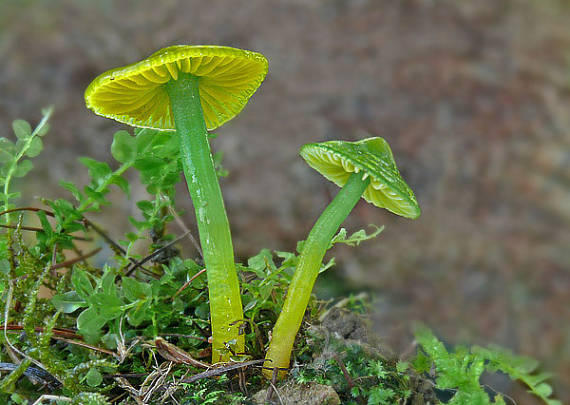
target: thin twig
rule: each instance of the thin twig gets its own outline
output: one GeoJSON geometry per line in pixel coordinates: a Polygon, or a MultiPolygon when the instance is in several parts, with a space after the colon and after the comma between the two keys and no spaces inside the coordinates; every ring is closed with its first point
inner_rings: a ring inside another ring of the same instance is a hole
{"type": "Polygon", "coordinates": [[[55,270],[60,268],[69,267],[78,262],[95,255],[96,254],[102,249],[98,248],[94,250],[80,257],[79,257],[62,262],[51,266],[49,270],[55,270]]]}
{"type": "Polygon", "coordinates": [[[85,343],[85,342],[68,339],[67,338],[54,336],[53,339],[67,343],[86,348],[103,353],[110,355],[114,357],[118,358],[118,356],[115,352],[102,348],[85,343]]]}
{"type": "Polygon", "coordinates": [[[29,211],[38,212],[42,211],[43,212],[47,215],[51,217],[55,217],[55,214],[51,211],[40,208],[32,207],[21,207],[19,208],[15,208],[7,210],[0,212],[0,216],[10,213],[14,212],[25,211],[29,211]]]}
{"type": "Polygon", "coordinates": [[[147,373],[121,373],[117,374],[109,374],[103,375],[103,378],[108,379],[112,379],[117,377],[128,378],[139,378],[144,377],[148,375],[147,373]]]}
{"type": "Polygon", "coordinates": [[[177,295],[178,295],[185,289],[199,276],[205,272],[206,272],[206,268],[204,268],[194,275],[182,286],[177,291],[172,297],[171,300],[174,300],[177,295]]]}
{"type": "MultiPolygon", "coordinates": [[[[82,339],[82,336],[75,334],[72,330],[60,328],[53,328],[52,333],[57,336],[58,335],[61,337],[69,339],[82,339]]],[[[6,331],[10,332],[14,331],[20,331],[24,329],[22,325],[6,325],[5,327],[6,331]]],[[[38,333],[44,333],[44,328],[40,327],[35,327],[34,330],[38,333]]]]}
{"type": "Polygon", "coordinates": [[[61,401],[68,402],[72,402],[72,399],[64,396],[48,395],[44,394],[39,397],[32,405],[38,405],[42,404],[44,400],[49,400],[50,402],[57,401],[57,402],[61,401]]]}
{"type": "Polygon", "coordinates": [[[161,252],[170,247],[188,235],[185,233],[174,240],[158,249],[151,254],[142,259],[134,264],[134,266],[129,269],[125,272],[125,276],[130,276],[134,271],[135,270],[143,264],[149,261],[160,254],[161,252]]]}
{"type": "Polygon", "coordinates": [[[194,339],[199,340],[203,342],[208,342],[208,339],[206,338],[190,335],[185,334],[173,333],[165,333],[167,334],[162,334],[162,336],[183,337],[182,338],[194,339]]]}
{"type": "MultiPolygon", "coordinates": [[[[127,253],[125,249],[117,243],[102,229],[84,216],[83,215],[82,219],[85,224],[92,229],[108,243],[115,251],[120,252],[123,256],[127,253]]],[[[134,266],[137,263],[135,259],[129,256],[129,260],[134,266]]],[[[151,271],[141,266],[144,271],[151,274],[151,271]]]]}
{"type": "MultiPolygon", "coordinates": [[[[125,249],[108,236],[104,230],[84,216],[82,214],[81,219],[82,221],[87,227],[92,229],[108,243],[114,249],[124,255],[126,253],[125,249]]],[[[51,211],[45,209],[33,207],[21,207],[7,210],[0,212],[0,216],[8,213],[21,211],[44,212],[48,216],[55,217],[55,214],[51,211]]],[[[92,238],[85,238],[74,236],[76,240],[92,241],[92,238]]],[[[132,257],[128,259],[132,262],[130,263],[136,264],[136,260],[132,257]]],[[[43,229],[37,228],[38,231],[43,229]]],[[[34,229],[28,229],[31,230],[36,230],[34,229]]],[[[20,228],[24,229],[23,227],[20,228]]]]}
{"type": "MultiPolygon", "coordinates": [[[[20,230],[39,232],[44,231],[44,229],[43,228],[27,226],[7,225],[0,225],[1,228],[16,229],[22,229],[20,230]]],[[[83,241],[92,241],[92,238],[87,238],[79,236],[71,235],[70,235],[73,239],[83,241]]]]}
{"type": "Polygon", "coordinates": [[[158,352],[163,358],[174,363],[180,363],[197,367],[208,369],[210,365],[199,361],[193,358],[190,354],[183,350],[159,337],[155,338],[155,344],[158,352]]]}
{"type": "MultiPolygon", "coordinates": [[[[166,370],[163,370],[165,362],[158,366],[155,371],[148,376],[154,375],[159,375],[155,378],[154,376],[151,380],[151,384],[146,388],[143,400],[147,404],[156,390],[160,387],[164,385],[163,383],[170,373],[172,366],[173,362],[169,362],[166,366],[166,370]]],[[[141,390],[147,381],[149,379],[147,378],[141,387],[141,390]]]]}
{"type": "Polygon", "coordinates": [[[350,389],[354,386],[354,382],[348,371],[345,366],[344,363],[336,353],[332,355],[334,356],[333,357],[341,369],[341,370],[350,389]]]}
{"type": "Polygon", "coordinates": [[[278,389],[273,381],[270,381],[271,388],[273,389],[276,394],[280,404],[283,405],[284,405],[284,403],[278,389]]]}
{"type": "Polygon", "coordinates": [[[50,272],[52,276],[52,277],[57,278],[57,272],[55,268],[54,267],[57,263],[57,243],[54,243],[52,254],[52,258],[51,262],[52,264],[50,268],[50,272]]]}
{"type": "Polygon", "coordinates": [[[243,362],[230,363],[227,365],[214,368],[198,374],[193,375],[188,378],[184,379],[179,382],[183,383],[192,383],[201,379],[222,375],[230,371],[238,369],[242,367],[248,367],[253,365],[262,364],[265,360],[262,359],[258,360],[254,360],[243,362]]]}
{"type": "Polygon", "coordinates": [[[270,382],[270,386],[268,389],[266,397],[265,402],[267,402],[271,401],[273,394],[274,390],[276,392],[277,390],[275,384],[276,383],[279,369],[276,367],[274,368],[273,369],[272,378],[270,382]]]}
{"type": "Polygon", "coordinates": [[[171,206],[169,206],[169,210],[172,215],[179,226],[188,236],[191,242],[195,248],[198,252],[201,258],[203,259],[203,256],[201,248],[199,244],[193,236],[189,229],[182,220],[181,218],[171,206]]]}
{"type": "Polygon", "coordinates": [[[119,400],[128,395],[128,393],[126,392],[121,392],[121,393],[114,397],[110,399],[110,403],[113,404],[119,403],[119,400]]]}
{"type": "MultiPolygon", "coordinates": [[[[79,257],[83,257],[83,252],[74,244],[72,244],[72,249],[79,257]]],[[[88,262],[84,259],[82,259],[83,264],[86,266],[88,266],[88,262]]]]}
{"type": "Polygon", "coordinates": [[[246,368],[244,367],[238,369],[238,376],[239,386],[242,393],[246,396],[248,396],[248,392],[246,382],[246,377],[245,372],[246,368]]]}
{"type": "Polygon", "coordinates": [[[515,400],[515,399],[508,395],[503,393],[501,393],[491,386],[487,384],[483,384],[483,387],[485,387],[491,390],[496,394],[499,394],[509,399],[509,400],[513,405],[517,405],[517,403],[515,400]]]}

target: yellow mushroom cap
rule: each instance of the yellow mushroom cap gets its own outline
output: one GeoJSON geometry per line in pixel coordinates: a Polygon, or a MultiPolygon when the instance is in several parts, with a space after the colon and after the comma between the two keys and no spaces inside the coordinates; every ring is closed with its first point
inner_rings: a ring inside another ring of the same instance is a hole
{"type": "Polygon", "coordinates": [[[362,196],[368,202],[378,207],[386,209],[397,215],[414,219],[420,215],[420,209],[413,192],[402,178],[398,170],[388,143],[382,137],[372,137],[355,142],[341,141],[331,141],[319,143],[306,144],[301,149],[300,154],[312,168],[316,170],[326,178],[342,188],[353,173],[364,173],[364,178],[369,177],[371,181],[362,196]]]}
{"type": "Polygon", "coordinates": [[[207,129],[215,129],[239,114],[266,76],[268,69],[267,59],[259,53],[224,46],[203,46],[177,45],[161,49],[142,61],[123,67],[112,69],[95,78],[85,91],[85,99],[87,107],[97,114],[133,126],[151,128],[161,130],[174,130],[174,121],[169,97],[163,85],[169,81],[178,78],[179,72],[189,73],[199,77],[199,91],[207,129]]]}

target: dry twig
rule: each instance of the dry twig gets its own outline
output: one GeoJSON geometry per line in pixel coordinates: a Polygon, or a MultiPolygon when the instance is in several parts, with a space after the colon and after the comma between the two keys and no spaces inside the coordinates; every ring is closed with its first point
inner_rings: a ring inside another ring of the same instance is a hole
{"type": "Polygon", "coordinates": [[[125,276],[129,276],[139,267],[145,263],[149,261],[160,254],[162,252],[176,243],[188,235],[185,233],[169,243],[156,250],[151,254],[149,255],[137,262],[129,269],[125,272],[125,276]]]}
{"type": "Polygon", "coordinates": [[[182,383],[192,383],[201,379],[213,377],[222,375],[228,372],[244,367],[244,368],[255,365],[262,364],[265,360],[262,359],[258,360],[254,360],[243,362],[227,363],[221,366],[213,368],[201,373],[193,375],[180,381],[182,383]]]}

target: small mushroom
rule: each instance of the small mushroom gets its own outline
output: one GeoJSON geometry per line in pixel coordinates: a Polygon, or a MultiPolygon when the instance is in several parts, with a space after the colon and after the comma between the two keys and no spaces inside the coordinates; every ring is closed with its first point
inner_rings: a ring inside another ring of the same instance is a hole
{"type": "Polygon", "coordinates": [[[230,354],[225,345],[236,342],[233,351],[242,353],[244,346],[244,336],[239,334],[239,323],[243,318],[242,306],[229,225],[209,146],[207,129],[217,128],[237,115],[260,85],[267,73],[268,65],[266,58],[259,53],[221,46],[198,46],[178,45],[162,49],[140,62],[107,71],[96,78],[86,89],[85,98],[87,106],[97,114],[134,126],[177,132],[180,145],[180,155],[184,172],[195,210],[208,280],[213,341],[212,362],[228,360],[230,354]]]}
{"type": "Polygon", "coordinates": [[[342,187],[338,194],[323,212],[314,225],[305,242],[280,315],[272,333],[272,338],[266,356],[264,375],[270,379],[276,366],[281,371],[281,377],[289,366],[291,352],[295,338],[300,326],[324,256],[330,245],[332,239],[339,228],[361,197],[370,203],[404,217],[415,219],[420,215],[420,209],[412,191],[401,177],[388,144],[383,138],[375,137],[355,142],[333,141],[303,145],[300,153],[307,163],[325,177],[342,187]]]}

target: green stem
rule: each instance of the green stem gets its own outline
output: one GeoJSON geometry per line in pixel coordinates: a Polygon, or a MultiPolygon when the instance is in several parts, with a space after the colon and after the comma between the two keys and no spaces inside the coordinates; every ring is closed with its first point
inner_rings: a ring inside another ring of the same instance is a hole
{"type": "Polygon", "coordinates": [[[244,336],[239,334],[239,322],[243,320],[243,315],[239,285],[235,265],[229,225],[210,149],[199,93],[199,78],[189,74],[179,73],[178,80],[168,82],[165,87],[171,101],[176,130],[179,138],[181,156],[184,172],[195,209],[200,239],[207,272],[209,292],[212,335],[212,362],[228,361],[230,353],[225,349],[225,343],[234,344],[233,351],[242,353],[244,349],[244,336]]]}
{"type": "Polygon", "coordinates": [[[363,179],[363,173],[354,173],[349,178],[347,182],[317,220],[305,242],[280,315],[273,330],[271,342],[267,353],[264,374],[271,379],[273,368],[285,369],[289,367],[291,353],[295,338],[300,326],[311,295],[312,290],[322,264],[323,259],[332,239],[340,226],[358,202],[371,179],[363,179]]]}
{"type": "MultiPolygon", "coordinates": [[[[43,118],[34,130],[31,135],[26,141],[19,152],[12,161],[5,177],[5,180],[3,192],[3,201],[4,206],[2,210],[7,210],[10,208],[9,199],[10,201],[9,194],[10,184],[13,176],[16,170],[18,162],[19,162],[29,149],[33,140],[44,128],[52,114],[54,108],[49,108],[44,114],[43,118]]],[[[7,224],[11,224],[11,214],[9,213],[5,215],[5,220],[7,224]]]]}

